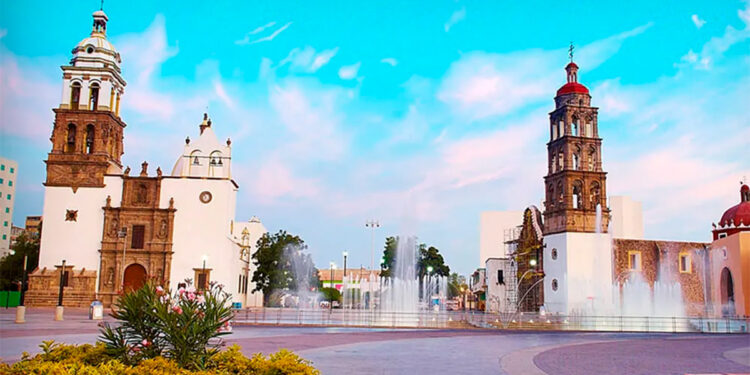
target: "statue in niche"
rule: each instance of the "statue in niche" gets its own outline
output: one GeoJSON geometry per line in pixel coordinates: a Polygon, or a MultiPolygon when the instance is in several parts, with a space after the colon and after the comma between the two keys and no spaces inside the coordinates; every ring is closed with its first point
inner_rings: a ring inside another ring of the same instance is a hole
{"type": "Polygon", "coordinates": [[[119,222],[117,218],[113,218],[111,221],[109,232],[110,237],[117,237],[118,235],[118,226],[119,222]]]}
{"type": "Polygon", "coordinates": [[[111,207],[111,197],[109,194],[106,199],[106,207],[111,207]]]}
{"type": "Polygon", "coordinates": [[[161,238],[165,238],[167,235],[167,229],[168,225],[167,221],[163,219],[161,222],[159,229],[158,236],[161,238]]]}
{"type": "Polygon", "coordinates": [[[107,272],[106,285],[113,285],[114,281],[114,269],[111,267],[109,267],[107,272]]]}
{"type": "Polygon", "coordinates": [[[146,203],[147,201],[148,187],[144,184],[139,184],[137,188],[136,189],[136,194],[134,198],[134,203],[146,203]]]}

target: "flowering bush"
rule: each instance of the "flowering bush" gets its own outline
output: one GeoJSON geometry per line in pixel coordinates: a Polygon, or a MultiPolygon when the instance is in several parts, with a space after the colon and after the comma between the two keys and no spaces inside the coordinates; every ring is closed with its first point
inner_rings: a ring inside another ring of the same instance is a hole
{"type": "Polygon", "coordinates": [[[101,333],[101,339],[105,344],[108,353],[126,364],[136,364],[143,360],[163,356],[174,361],[182,368],[205,368],[208,359],[218,351],[219,343],[218,337],[230,333],[232,313],[228,293],[224,292],[222,287],[213,284],[205,291],[195,290],[189,283],[187,288],[181,288],[172,294],[167,290],[148,282],[142,288],[123,295],[114,305],[112,314],[121,324],[115,327],[105,323],[101,333]]]}
{"type": "Polygon", "coordinates": [[[95,345],[84,344],[79,346],[55,344],[51,341],[46,341],[41,345],[42,353],[32,357],[25,353],[22,360],[12,365],[0,363],[0,373],[13,375],[38,374],[125,375],[144,375],[148,374],[161,375],[231,375],[282,375],[286,374],[315,375],[320,374],[309,362],[284,349],[267,357],[257,354],[250,358],[245,357],[240,351],[239,347],[235,345],[215,355],[208,360],[203,370],[193,370],[182,368],[173,360],[162,357],[145,359],[134,365],[128,365],[109,356],[106,345],[100,342],[95,345]]]}

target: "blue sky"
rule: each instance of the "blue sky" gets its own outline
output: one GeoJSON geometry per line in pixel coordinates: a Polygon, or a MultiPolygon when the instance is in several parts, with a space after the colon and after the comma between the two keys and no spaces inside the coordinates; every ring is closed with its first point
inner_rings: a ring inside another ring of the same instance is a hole
{"type": "MultiPolygon", "coordinates": [[[[348,249],[352,266],[369,265],[370,238],[364,222],[375,217],[384,225],[375,233],[378,253],[385,236],[414,231],[423,242],[439,247],[453,270],[469,273],[477,263],[479,213],[484,210],[522,209],[543,199],[548,113],[552,110],[555,90],[564,83],[568,42],[575,42],[580,81],[591,89],[593,105],[600,107],[600,134],[604,139],[604,162],[610,195],[628,195],[643,202],[647,238],[708,241],[712,225],[726,208],[738,202],[738,181],[750,172],[750,4],[736,1],[626,2],[434,2],[341,2],[181,2],[179,8],[148,1],[106,2],[109,37],[123,57],[123,75],[128,82],[121,115],[127,123],[124,163],[135,167],[144,160],[170,171],[186,136],[196,137],[202,113],[208,108],[218,136],[233,138],[233,177],[240,185],[237,220],[258,215],[270,231],[285,229],[305,239],[318,265],[324,267],[348,249]]],[[[0,15],[0,154],[20,162],[14,222],[42,211],[44,167],[53,117],[51,109],[60,103],[61,65],[68,64],[71,49],[90,32],[91,13],[98,9],[99,1],[69,2],[2,2],[0,15]]]]}

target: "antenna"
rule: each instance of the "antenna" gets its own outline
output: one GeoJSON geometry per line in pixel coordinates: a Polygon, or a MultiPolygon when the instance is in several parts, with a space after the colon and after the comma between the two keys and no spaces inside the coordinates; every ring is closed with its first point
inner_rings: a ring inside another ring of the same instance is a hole
{"type": "Polygon", "coordinates": [[[571,64],[573,61],[573,56],[574,48],[575,48],[572,41],[570,43],[568,53],[569,51],[569,57],[571,64]]]}

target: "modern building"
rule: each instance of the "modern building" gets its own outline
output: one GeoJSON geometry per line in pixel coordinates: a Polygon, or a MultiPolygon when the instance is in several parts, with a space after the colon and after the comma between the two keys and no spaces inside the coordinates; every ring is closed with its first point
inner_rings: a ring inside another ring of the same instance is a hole
{"type": "Polygon", "coordinates": [[[634,200],[627,196],[610,196],[609,203],[611,211],[610,232],[614,238],[633,239],[642,239],[644,234],[644,229],[642,207],[642,203],[634,200]]]}
{"type": "Polygon", "coordinates": [[[6,158],[0,157],[0,257],[4,256],[9,252],[12,232],[12,216],[14,211],[15,191],[17,180],[18,167],[17,162],[6,158]]]}
{"type": "Polygon", "coordinates": [[[486,302],[486,307],[485,311],[493,313],[501,313],[516,312],[518,309],[518,294],[517,263],[511,258],[491,258],[486,261],[485,266],[486,302]]]}
{"type": "Polygon", "coordinates": [[[61,278],[65,286],[65,305],[87,306],[96,299],[109,306],[121,291],[137,288],[149,279],[174,289],[189,282],[202,289],[213,282],[224,285],[233,295],[233,301],[246,305],[263,300],[252,295],[248,279],[252,272],[249,251],[253,250],[252,239],[261,236],[265,229],[257,218],[241,225],[235,222],[236,197],[239,185],[231,175],[231,141],[220,142],[206,113],[198,126],[196,139],[188,137],[169,174],[158,167],[150,172],[148,162],[143,161],[139,172],[131,174],[131,168],[121,164],[126,123],[120,115],[121,96],[125,93],[126,82],[121,71],[121,56],[106,37],[108,18],[102,10],[94,12],[92,33],[74,47],[70,65],[62,66],[62,96],[59,107],[53,109],[55,116],[51,137],[52,147],[45,162],[47,167],[43,213],[45,227],[41,238],[39,268],[29,276],[28,305],[53,305],[57,303],[57,292],[61,278]]]}
{"type": "Polygon", "coordinates": [[[518,224],[521,220],[523,216],[523,211],[485,211],[480,214],[480,249],[479,268],[484,267],[487,259],[491,258],[506,257],[511,251],[509,248],[509,242],[517,238],[520,229],[518,224]]]}

